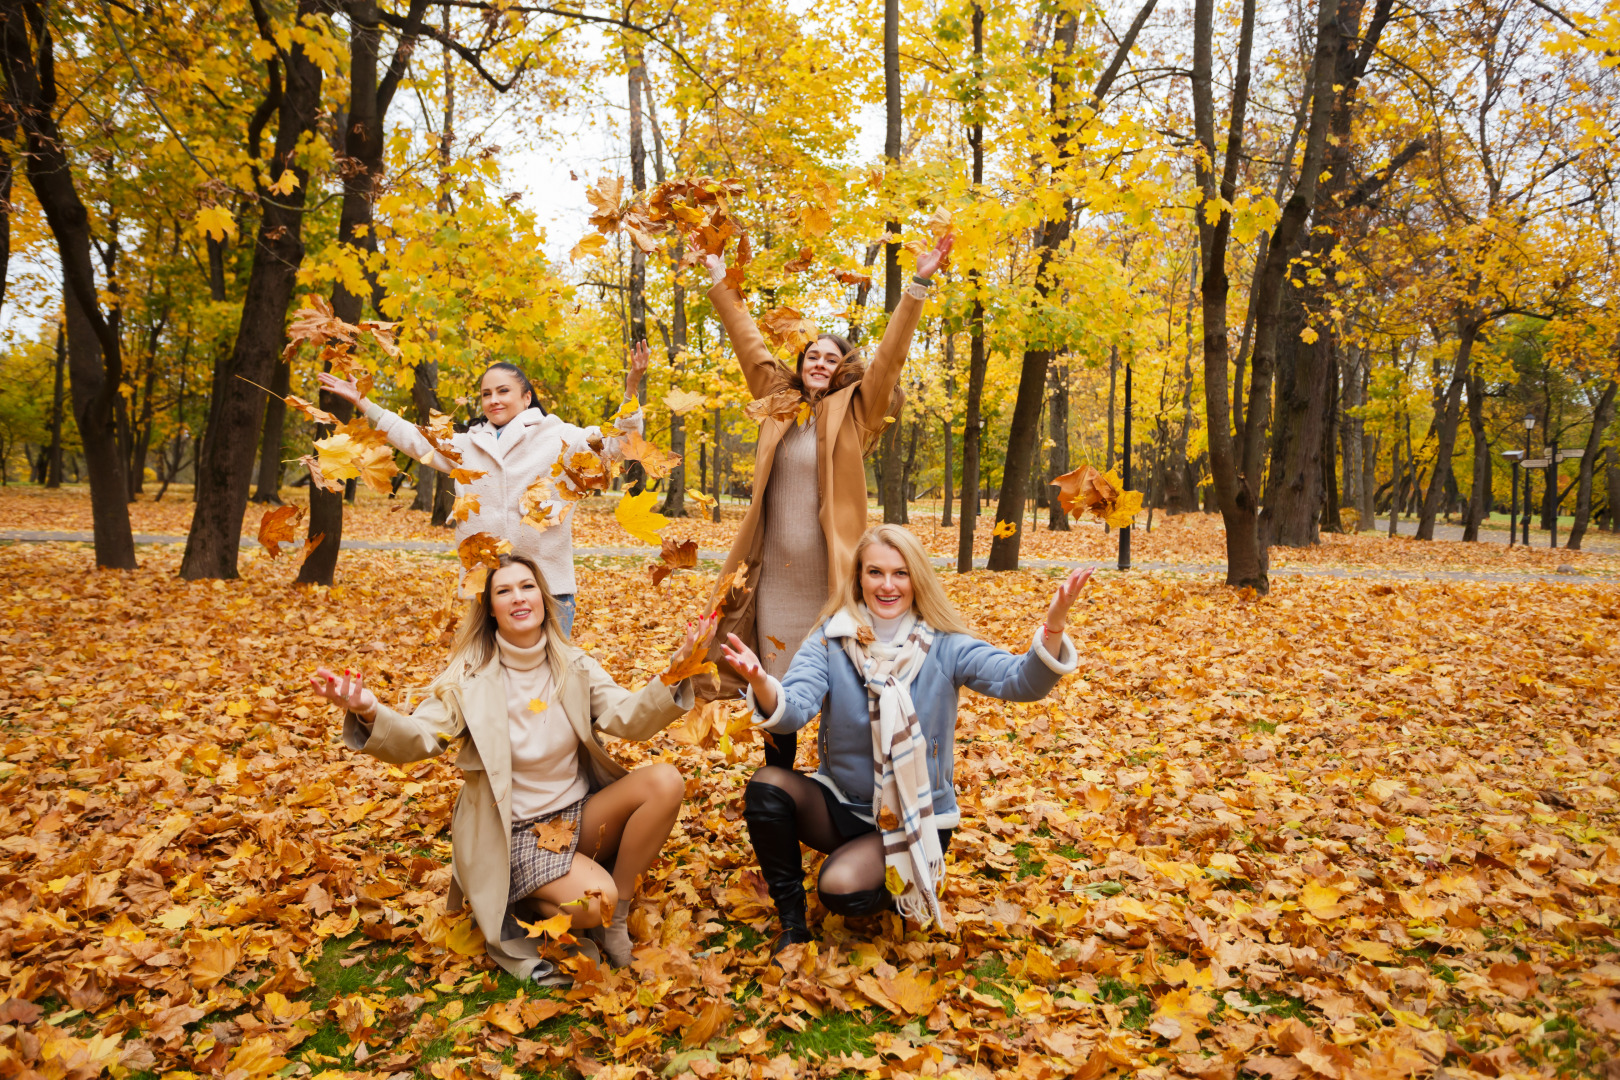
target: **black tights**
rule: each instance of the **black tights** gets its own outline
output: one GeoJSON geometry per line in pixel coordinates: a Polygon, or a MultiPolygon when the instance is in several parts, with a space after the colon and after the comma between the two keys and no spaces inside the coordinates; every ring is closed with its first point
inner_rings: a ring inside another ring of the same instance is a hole
{"type": "MultiPolygon", "coordinates": [[[[772,830],[768,839],[762,830],[754,830],[754,842],[783,845],[778,857],[789,857],[785,845],[793,844],[792,858],[798,858],[798,842],[826,855],[818,877],[817,889],[823,904],[832,912],[846,916],[868,915],[892,909],[892,901],[884,884],[885,866],[881,833],[874,830],[847,840],[839,831],[828,808],[822,785],[804,774],[769,764],[755,773],[747,786],[755,790],[745,793],[745,805],[754,806],[777,801],[773,793],[758,789],[774,788],[792,801],[793,836],[786,830],[772,830]]],[[[942,850],[948,843],[953,829],[939,831],[942,850]]],[[[762,864],[768,854],[760,851],[762,864]]]]}

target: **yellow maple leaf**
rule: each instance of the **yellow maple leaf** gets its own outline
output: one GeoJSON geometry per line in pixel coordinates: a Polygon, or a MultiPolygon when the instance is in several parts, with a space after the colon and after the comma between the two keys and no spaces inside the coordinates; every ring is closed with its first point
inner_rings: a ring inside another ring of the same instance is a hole
{"type": "Polygon", "coordinates": [[[539,713],[547,708],[547,702],[539,698],[531,698],[527,707],[530,712],[539,713]]]}
{"type": "Polygon", "coordinates": [[[1005,521],[1001,521],[996,524],[992,534],[997,537],[1008,537],[1012,536],[1018,532],[1018,527],[1016,523],[1005,521]]]}
{"type": "Polygon", "coordinates": [[[1208,995],[1190,988],[1181,988],[1167,993],[1158,999],[1152,1019],[1167,1019],[1175,1021],[1184,1031],[1200,1030],[1210,1026],[1208,1017],[1218,1004],[1216,1000],[1208,995]]]}
{"type": "Polygon", "coordinates": [[[669,519],[658,513],[653,508],[659,498],[657,492],[645,491],[638,495],[623,495],[615,509],[615,517],[624,530],[645,543],[655,546],[662,546],[659,531],[669,524],[669,519]]]}
{"type": "Polygon", "coordinates": [[[469,520],[470,516],[481,512],[480,500],[478,495],[469,493],[465,495],[459,495],[455,497],[451,518],[456,521],[464,523],[469,520]]]}
{"type": "Polygon", "coordinates": [[[672,389],[663,398],[664,404],[676,415],[683,415],[703,406],[707,399],[702,393],[686,390],[672,389]]]}
{"type": "Polygon", "coordinates": [[[1114,510],[1107,515],[1104,520],[1109,527],[1116,528],[1130,527],[1135,517],[1141,510],[1143,502],[1143,493],[1136,491],[1123,491],[1116,502],[1114,510]]]}
{"type": "Polygon", "coordinates": [[[577,261],[581,258],[597,254],[603,250],[606,244],[607,237],[600,233],[592,233],[584,236],[570,251],[569,255],[570,261],[577,261]]]}
{"type": "Polygon", "coordinates": [[[279,195],[289,195],[300,186],[300,181],[294,172],[290,169],[284,169],[278,178],[268,186],[268,190],[279,195]]]}
{"type": "Polygon", "coordinates": [[[218,205],[200,208],[194,219],[195,227],[199,232],[216,241],[222,241],[228,236],[234,239],[237,235],[237,226],[233,216],[228,208],[218,205]]]}

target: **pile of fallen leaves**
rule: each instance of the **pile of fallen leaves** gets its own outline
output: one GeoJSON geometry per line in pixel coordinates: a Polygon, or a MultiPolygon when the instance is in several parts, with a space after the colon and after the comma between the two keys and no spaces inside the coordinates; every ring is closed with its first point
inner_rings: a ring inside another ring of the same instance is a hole
{"type": "MultiPolygon", "coordinates": [[[[316,663],[362,668],[389,702],[436,674],[447,642],[455,563],[427,555],[351,552],[335,588],[292,589],[283,566],[250,552],[238,582],[177,581],[178,549],[144,549],[138,572],[94,572],[86,549],[17,544],[0,548],[0,1058],[6,1075],[222,1074],[235,1080],[314,1074],[508,1080],[515,1070],[622,1077],[990,1075],[1316,1078],[1527,1075],[1606,1068],[1620,1034],[1619,734],[1615,733],[1620,587],[1283,578],[1259,601],[1212,583],[1128,575],[1093,581],[1073,620],[1082,666],[1043,703],[1005,705],[965,693],[954,761],[964,819],[951,847],[945,899],[959,927],[955,935],[909,931],[892,917],[846,923],[812,903],[817,942],[778,971],[767,966],[774,913],[747,846],[740,795],[760,749],[730,704],[701,709],[647,746],[613,745],[628,763],[666,757],[688,776],[688,799],[673,837],[636,898],[632,971],[592,970],[568,993],[521,988],[489,965],[465,913],[445,913],[450,812],[460,779],[445,760],[394,768],[341,748],[336,714],[305,691],[316,663]]],[[[580,572],[577,640],[628,685],[653,679],[711,590],[709,576],[686,569],[651,589],[641,569],[580,572]]],[[[1054,583],[1035,573],[946,577],[969,622],[989,640],[1023,649],[1054,583]]]]}

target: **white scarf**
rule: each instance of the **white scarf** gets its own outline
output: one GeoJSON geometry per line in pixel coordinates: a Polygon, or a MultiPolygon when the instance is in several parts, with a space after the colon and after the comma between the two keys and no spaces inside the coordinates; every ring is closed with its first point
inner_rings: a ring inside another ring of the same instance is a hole
{"type": "Polygon", "coordinates": [[[885,860],[885,884],[901,914],[925,927],[935,920],[946,923],[936,895],[942,889],[945,867],[934,818],[931,782],[927,771],[928,751],[911,695],[911,687],[935,638],[935,629],[908,612],[889,643],[876,642],[870,627],[872,617],[864,603],[854,609],[846,608],[829,619],[824,632],[829,639],[838,637],[867,690],[873,747],[874,783],[872,816],[882,835],[885,860]]]}

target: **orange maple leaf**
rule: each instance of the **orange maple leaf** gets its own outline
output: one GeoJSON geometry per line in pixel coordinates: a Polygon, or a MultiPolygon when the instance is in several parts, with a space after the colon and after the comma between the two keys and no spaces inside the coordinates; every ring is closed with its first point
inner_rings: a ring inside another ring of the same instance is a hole
{"type": "Polygon", "coordinates": [[[303,508],[295,505],[285,505],[267,511],[262,517],[258,532],[258,540],[272,558],[278,557],[280,553],[280,544],[295,544],[294,533],[295,527],[304,514],[303,508]]]}

